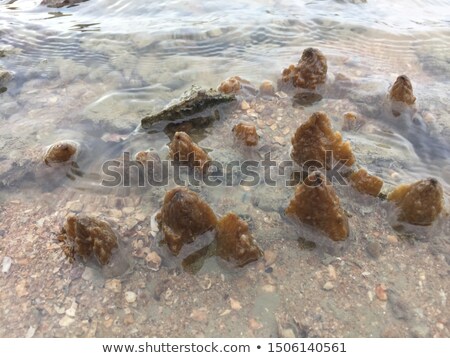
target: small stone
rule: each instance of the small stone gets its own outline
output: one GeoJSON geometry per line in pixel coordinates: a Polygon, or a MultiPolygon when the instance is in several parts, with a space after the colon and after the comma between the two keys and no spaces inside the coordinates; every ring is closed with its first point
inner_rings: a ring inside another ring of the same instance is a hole
{"type": "Polygon", "coordinates": [[[122,289],[121,281],[117,279],[109,279],[111,280],[107,280],[105,284],[105,288],[110,291],[117,293],[120,293],[122,289]]]}
{"type": "Polygon", "coordinates": [[[387,301],[387,289],[384,284],[377,284],[375,288],[375,293],[378,299],[382,301],[387,301]]]}
{"type": "Polygon", "coordinates": [[[76,312],[78,305],[75,301],[73,301],[71,307],[65,311],[66,315],[70,317],[75,317],[76,313],[76,312]]]}
{"type": "Polygon", "coordinates": [[[221,312],[219,316],[225,316],[231,313],[231,310],[229,309],[224,310],[222,313],[221,312]]]}
{"type": "MultiPolygon", "coordinates": [[[[140,222],[145,220],[147,216],[143,213],[142,212],[138,212],[137,214],[136,212],[135,218],[140,222]]],[[[154,231],[153,228],[152,226],[152,231],[154,231]]]]}
{"type": "Polygon", "coordinates": [[[273,83],[269,80],[264,80],[261,84],[259,89],[260,93],[260,94],[264,95],[271,96],[275,95],[275,89],[273,83]]]}
{"type": "Polygon", "coordinates": [[[387,235],[387,240],[390,244],[394,245],[398,244],[398,240],[396,236],[394,235],[387,235]]]}
{"type": "Polygon", "coordinates": [[[36,329],[36,327],[30,326],[25,336],[25,338],[32,338],[34,336],[36,329]]]}
{"type": "Polygon", "coordinates": [[[280,332],[280,338],[296,338],[294,331],[291,329],[281,329],[280,332]]]}
{"type": "Polygon", "coordinates": [[[198,309],[194,309],[190,315],[190,319],[191,318],[195,321],[200,322],[204,322],[207,320],[208,316],[208,311],[206,307],[205,307],[198,309]]]}
{"type": "Polygon", "coordinates": [[[242,307],[239,301],[236,300],[230,297],[230,305],[232,309],[237,311],[238,310],[242,309],[242,307]]]}
{"type": "Polygon", "coordinates": [[[23,297],[28,295],[29,294],[27,288],[27,283],[24,279],[17,284],[15,288],[17,296],[19,297],[23,297]]]}
{"type": "Polygon", "coordinates": [[[265,292],[271,293],[275,292],[276,288],[274,285],[267,284],[262,286],[262,290],[265,292]]]}
{"type": "Polygon", "coordinates": [[[59,324],[62,327],[66,327],[72,324],[75,320],[76,319],[69,317],[67,315],[60,319],[59,324]]]}
{"type": "Polygon", "coordinates": [[[436,322],[436,328],[439,330],[443,330],[445,327],[442,323],[438,322],[437,324],[436,322]]]}
{"type": "Polygon", "coordinates": [[[125,221],[125,223],[129,229],[131,229],[137,225],[138,224],[138,220],[136,220],[136,219],[132,217],[128,217],[125,221]]]}
{"type": "Polygon", "coordinates": [[[153,251],[146,255],[145,259],[149,268],[154,271],[158,271],[160,269],[162,261],[161,257],[155,252],[153,251]]]}
{"type": "Polygon", "coordinates": [[[66,206],[67,209],[72,212],[77,212],[77,213],[82,211],[83,209],[83,204],[79,201],[71,201],[67,203],[66,206]]]}
{"type": "Polygon", "coordinates": [[[65,311],[64,307],[60,307],[56,305],[54,305],[55,312],[59,314],[64,314],[65,312],[65,311]]]}
{"type": "Polygon", "coordinates": [[[333,265],[328,265],[328,272],[330,280],[334,281],[338,278],[337,277],[336,271],[333,265]]]}
{"type": "Polygon", "coordinates": [[[271,250],[265,250],[264,253],[264,259],[266,267],[272,266],[275,262],[277,258],[277,254],[275,251],[271,250]]]}
{"type": "Polygon", "coordinates": [[[246,110],[250,109],[250,106],[247,101],[243,100],[241,103],[241,108],[242,110],[246,110]]]}
{"type": "Polygon", "coordinates": [[[134,318],[132,314],[126,314],[124,317],[124,324],[127,326],[134,324],[134,318]]]}
{"type": "Polygon", "coordinates": [[[122,211],[117,209],[111,209],[110,211],[110,215],[115,218],[121,218],[122,216],[122,211]]]}
{"type": "Polygon", "coordinates": [[[327,281],[324,285],[323,288],[325,291],[329,291],[335,288],[334,287],[334,286],[332,282],[331,281],[327,281]]]}
{"type": "Polygon", "coordinates": [[[262,324],[254,319],[252,318],[250,319],[249,320],[249,325],[250,329],[254,330],[258,330],[262,328],[263,328],[263,324],[262,324]]]}
{"type": "Polygon", "coordinates": [[[12,263],[12,259],[9,257],[5,256],[2,261],[2,272],[3,274],[7,274],[9,271],[11,267],[12,263]]]}
{"type": "Polygon", "coordinates": [[[366,249],[368,253],[372,258],[377,259],[380,257],[382,249],[380,244],[379,243],[374,241],[369,241],[366,247],[366,249]]]}
{"type": "Polygon", "coordinates": [[[83,280],[88,281],[93,281],[96,275],[96,270],[92,269],[94,268],[86,267],[81,277],[82,277],[83,280]]]}
{"type": "Polygon", "coordinates": [[[131,291],[127,291],[126,293],[125,291],[125,300],[129,303],[134,303],[136,301],[137,297],[136,293],[135,293],[131,291]]]}

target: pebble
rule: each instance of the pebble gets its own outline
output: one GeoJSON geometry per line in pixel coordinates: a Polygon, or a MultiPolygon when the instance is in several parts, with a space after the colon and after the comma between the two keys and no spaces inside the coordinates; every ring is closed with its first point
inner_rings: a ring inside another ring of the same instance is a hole
{"type": "Polygon", "coordinates": [[[398,240],[397,236],[393,235],[389,235],[387,236],[387,240],[390,244],[394,245],[398,244],[398,240]]]}
{"type": "Polygon", "coordinates": [[[265,292],[271,293],[275,292],[276,288],[274,285],[267,284],[262,286],[262,290],[265,292]]]}
{"type": "Polygon", "coordinates": [[[75,317],[76,313],[76,312],[78,305],[75,301],[73,301],[71,307],[65,311],[66,315],[70,317],[75,317]]]}
{"type": "Polygon", "coordinates": [[[281,330],[280,331],[280,338],[298,338],[295,335],[294,331],[291,329],[283,329],[281,330]]]}
{"type": "Polygon", "coordinates": [[[377,284],[375,288],[375,293],[378,299],[382,301],[387,301],[387,289],[384,284],[377,284]]]}
{"type": "Polygon", "coordinates": [[[26,333],[25,338],[32,338],[34,336],[36,329],[36,327],[30,326],[26,333]]]}
{"type": "Polygon", "coordinates": [[[125,300],[129,303],[134,303],[136,301],[137,297],[136,293],[135,293],[131,291],[127,291],[126,293],[125,291],[125,300]]]}
{"type": "Polygon", "coordinates": [[[12,259],[10,257],[6,256],[5,256],[2,261],[2,272],[3,274],[7,274],[9,271],[11,267],[12,263],[12,259]]]}
{"type": "Polygon", "coordinates": [[[249,321],[249,325],[250,329],[254,330],[258,330],[264,327],[263,326],[260,322],[259,322],[252,318],[250,318],[249,321]]]}
{"type": "Polygon", "coordinates": [[[195,321],[200,322],[204,322],[207,320],[208,316],[208,311],[206,307],[205,307],[198,309],[194,309],[190,315],[191,318],[195,321]]]}
{"type": "Polygon", "coordinates": [[[333,265],[328,265],[328,272],[330,280],[334,281],[338,278],[337,277],[336,271],[333,265]]]}
{"type": "Polygon", "coordinates": [[[332,282],[331,281],[327,281],[324,285],[323,288],[325,291],[329,291],[335,288],[334,287],[334,286],[332,282]]]}
{"type": "Polygon", "coordinates": [[[161,257],[155,252],[153,251],[146,255],[145,259],[149,268],[154,271],[158,271],[160,269],[162,261],[161,257]]]}
{"type": "Polygon", "coordinates": [[[242,307],[239,301],[236,300],[230,297],[230,305],[233,310],[238,310],[242,309],[242,307]]]}
{"type": "Polygon", "coordinates": [[[111,209],[110,211],[110,215],[115,218],[121,218],[122,216],[122,211],[117,209],[111,209]]]}
{"type": "Polygon", "coordinates": [[[75,320],[76,319],[69,317],[67,315],[60,319],[59,324],[62,327],[66,327],[72,324],[75,320]]]}
{"type": "Polygon", "coordinates": [[[24,279],[17,284],[15,288],[17,296],[19,297],[23,297],[28,295],[28,292],[26,287],[27,285],[27,283],[24,279]]]}
{"type": "Polygon", "coordinates": [[[116,293],[120,293],[122,289],[121,281],[117,279],[110,279],[105,282],[105,287],[106,289],[116,293]]]}
{"type": "Polygon", "coordinates": [[[83,209],[83,204],[79,201],[71,201],[66,204],[66,208],[70,211],[75,212],[81,212],[83,209]]]}
{"type": "Polygon", "coordinates": [[[371,241],[367,243],[366,249],[368,253],[372,258],[377,259],[380,257],[382,249],[380,244],[379,243],[374,241],[371,241]]]}
{"type": "Polygon", "coordinates": [[[265,250],[264,253],[264,259],[266,267],[271,266],[274,264],[277,258],[277,254],[275,251],[271,250],[265,250]]]}
{"type": "Polygon", "coordinates": [[[241,108],[242,110],[246,110],[250,109],[250,106],[247,101],[243,100],[241,103],[241,108]]]}

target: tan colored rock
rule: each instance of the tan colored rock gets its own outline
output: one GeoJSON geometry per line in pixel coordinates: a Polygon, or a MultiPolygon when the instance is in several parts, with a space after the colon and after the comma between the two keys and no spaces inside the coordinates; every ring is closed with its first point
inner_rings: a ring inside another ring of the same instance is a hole
{"type": "Polygon", "coordinates": [[[189,135],[184,132],[176,132],[169,146],[169,154],[170,158],[177,162],[181,162],[186,165],[192,168],[198,168],[203,171],[207,170],[210,160],[210,159],[206,152],[195,143],[194,143],[189,135]]]}

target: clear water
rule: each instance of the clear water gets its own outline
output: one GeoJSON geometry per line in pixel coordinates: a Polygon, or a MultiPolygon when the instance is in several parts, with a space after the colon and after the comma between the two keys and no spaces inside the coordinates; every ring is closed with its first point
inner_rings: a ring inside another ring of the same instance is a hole
{"type": "MultiPolygon", "coordinates": [[[[130,252],[136,232],[155,245],[157,238],[149,239],[150,218],[158,209],[165,190],[149,190],[129,193],[122,190],[104,191],[98,184],[99,169],[104,161],[117,158],[123,150],[136,151],[152,147],[164,156],[169,138],[163,133],[130,135],[146,114],[157,111],[195,84],[212,88],[231,75],[239,75],[257,85],[266,78],[276,83],[283,68],[297,62],[303,49],[310,46],[321,48],[328,60],[330,82],[340,73],[351,79],[352,90],[344,94],[332,91],[319,103],[301,110],[281,104],[283,116],[276,129],[262,129],[261,147],[270,148],[278,159],[288,159],[290,137],[297,126],[315,110],[326,110],[339,130],[345,111],[361,113],[369,122],[361,132],[343,134],[351,142],[359,162],[384,179],[387,190],[396,184],[433,176],[442,183],[448,207],[450,188],[450,104],[447,99],[450,88],[450,4],[446,1],[291,1],[250,0],[237,3],[177,1],[154,2],[140,1],[87,1],[76,6],[51,9],[29,0],[0,0],[0,68],[13,72],[14,76],[0,95],[0,199],[5,211],[1,214],[4,233],[0,255],[14,258],[10,276],[1,277],[3,287],[14,291],[24,272],[37,270],[45,263],[36,256],[34,263],[20,269],[21,244],[6,243],[6,237],[21,237],[12,205],[18,200],[23,207],[26,226],[43,217],[50,232],[56,232],[67,212],[68,202],[83,202],[83,211],[100,213],[108,218],[119,208],[130,207],[147,217],[134,231],[129,228],[135,212],[125,211],[114,219],[130,252]],[[403,128],[384,117],[381,103],[388,88],[399,74],[407,74],[412,80],[421,118],[429,124],[426,135],[412,127],[403,128]],[[42,166],[39,161],[44,147],[62,138],[76,140],[83,144],[85,155],[80,164],[85,176],[71,180],[42,166]],[[272,140],[275,135],[284,136],[283,145],[276,145],[272,140]]],[[[323,294],[320,284],[308,286],[295,268],[299,259],[309,281],[328,267],[321,264],[322,252],[300,250],[296,253],[298,232],[277,213],[287,204],[293,190],[284,188],[274,190],[262,186],[255,188],[201,188],[200,193],[221,216],[229,209],[250,217],[261,248],[278,252],[278,275],[266,279],[262,264],[240,271],[229,270],[210,258],[196,277],[181,273],[185,280],[199,280],[206,275],[212,278],[218,293],[240,298],[244,308],[245,323],[232,319],[227,329],[200,321],[194,331],[182,326],[172,328],[170,321],[180,313],[188,322],[197,303],[189,301],[184,308],[173,304],[169,314],[164,309],[149,311],[151,304],[166,306],[149,298],[131,307],[132,313],[147,318],[136,324],[134,335],[217,335],[277,335],[287,325],[285,315],[306,321],[314,335],[383,336],[382,323],[364,326],[354,318],[362,314],[369,323],[376,315],[376,306],[350,313],[329,309],[339,306],[339,297],[331,298],[324,309],[330,321],[346,322],[335,327],[317,326],[312,317],[289,304],[296,299],[312,300],[310,311],[314,311],[314,299],[307,295],[318,290],[323,294]],[[263,286],[262,293],[247,292],[242,282],[246,278],[263,286]],[[150,313],[168,323],[160,330],[149,327],[150,313]],[[261,323],[264,328],[248,328],[251,318],[261,323]],[[275,295],[266,285],[277,286],[275,295]]],[[[383,205],[341,190],[343,205],[353,216],[354,237],[343,261],[351,262],[354,257],[378,273],[375,280],[391,282],[393,290],[407,296],[415,284],[401,268],[420,253],[432,251],[450,260],[448,218],[444,218],[423,235],[436,237],[437,248],[431,243],[414,250],[406,244],[386,250],[385,258],[391,255],[399,260],[400,269],[384,270],[368,258],[364,250],[366,235],[384,238],[393,234],[383,205]],[[404,262],[400,250],[411,250],[404,262]]],[[[50,306],[64,306],[68,297],[76,296],[79,307],[86,307],[85,297],[99,297],[109,302],[108,315],[120,322],[112,326],[99,323],[93,335],[101,336],[129,334],[123,320],[131,311],[119,298],[112,303],[105,298],[109,291],[80,278],[63,298],[58,296],[50,306]],[[82,294],[87,287],[93,287],[89,294],[82,294]]],[[[159,272],[147,272],[138,258],[131,273],[121,278],[123,285],[145,297],[154,295],[155,287],[169,277],[180,263],[161,248],[163,267],[159,272]],[[148,282],[143,288],[139,280],[143,274],[148,282]]],[[[209,150],[214,159],[225,160],[243,156],[234,146],[228,132],[237,119],[231,116],[205,131],[199,144],[209,150]]],[[[101,310],[80,314],[70,326],[57,325],[62,316],[49,309],[41,324],[30,323],[41,336],[72,336],[82,320],[100,321],[101,310]]],[[[27,329],[14,323],[14,310],[8,311],[14,297],[5,294],[0,305],[4,312],[3,336],[24,336],[27,329]]],[[[438,271],[448,269],[444,261],[443,266],[429,268],[435,284],[430,295],[433,299],[449,288],[441,282],[438,271]]],[[[406,332],[414,332],[418,325],[434,327],[432,313],[421,313],[425,315],[406,323],[406,332]]],[[[208,310],[210,319],[226,309],[209,302],[200,288],[198,301],[208,310]]],[[[56,250],[49,265],[55,270],[63,264],[61,280],[74,271],[69,264],[58,260],[56,250]]],[[[44,275],[33,284],[42,288],[50,276],[44,275]]],[[[267,102],[266,107],[277,114],[277,102],[267,102]]],[[[426,310],[425,303],[418,301],[411,310],[426,310]]],[[[190,290],[177,281],[180,289],[173,288],[179,295],[190,290]]],[[[365,294],[354,298],[358,303],[368,299],[365,294]]],[[[344,287],[334,296],[346,295],[344,287]]],[[[392,322],[402,327],[393,314],[392,322]]],[[[342,287],[352,285],[344,279],[342,287]]],[[[39,251],[41,243],[31,249],[39,251]]]]}

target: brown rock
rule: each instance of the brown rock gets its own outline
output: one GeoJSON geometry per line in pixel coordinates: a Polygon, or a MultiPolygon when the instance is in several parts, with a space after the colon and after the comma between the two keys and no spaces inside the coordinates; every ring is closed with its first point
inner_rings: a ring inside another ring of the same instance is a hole
{"type": "Polygon", "coordinates": [[[311,166],[331,168],[332,164],[327,158],[327,151],[333,153],[333,161],[341,161],[347,166],[352,166],[355,162],[355,158],[352,152],[349,141],[343,143],[342,136],[339,132],[333,132],[329,117],[323,112],[317,112],[312,114],[310,118],[298,128],[291,140],[293,147],[291,154],[292,159],[301,166],[311,166]]]}
{"type": "Polygon", "coordinates": [[[248,224],[233,213],[227,213],[218,223],[216,229],[217,251],[217,255],[228,261],[233,261],[240,267],[244,266],[249,263],[257,260],[262,256],[262,252],[256,244],[248,228],[248,224]]]}
{"type": "Polygon", "coordinates": [[[318,85],[325,84],[327,72],[327,62],[325,57],[320,50],[313,48],[308,48],[303,51],[302,56],[297,66],[291,65],[282,71],[282,78],[280,84],[282,88],[285,84],[306,89],[315,90],[318,85]]]}
{"type": "Polygon", "coordinates": [[[238,76],[232,76],[223,81],[218,87],[217,90],[220,92],[225,93],[223,94],[237,93],[241,90],[242,86],[241,82],[243,81],[247,82],[240,77],[238,76]]]}
{"type": "Polygon", "coordinates": [[[242,123],[238,123],[240,124],[235,125],[232,130],[236,138],[243,143],[248,146],[256,146],[258,143],[259,137],[256,131],[256,127],[254,125],[250,124],[242,123]]]}
{"type": "Polygon", "coordinates": [[[210,159],[205,151],[196,144],[192,140],[189,135],[184,132],[176,132],[169,146],[169,152],[170,158],[177,162],[182,162],[192,168],[199,168],[204,171],[208,167],[210,159]]]}
{"type": "Polygon", "coordinates": [[[352,173],[349,177],[351,185],[357,190],[362,193],[370,195],[376,197],[380,192],[383,185],[383,180],[376,176],[369,174],[366,170],[361,168],[357,171],[352,173]]]}
{"type": "Polygon", "coordinates": [[[423,225],[421,226],[431,225],[433,221],[437,218],[444,208],[443,189],[440,183],[434,178],[428,178],[409,184],[402,184],[396,187],[393,191],[389,193],[387,199],[395,204],[399,210],[397,220],[415,225],[423,225]]]}
{"type": "Polygon", "coordinates": [[[378,299],[382,301],[387,301],[387,289],[384,284],[377,284],[375,288],[375,293],[378,299]]]}
{"type": "Polygon", "coordinates": [[[156,217],[156,219],[162,230],[165,242],[167,243],[170,250],[174,255],[178,254],[184,244],[193,242],[197,236],[202,234],[214,228],[217,222],[216,216],[208,204],[201,199],[197,194],[183,187],[179,187],[171,190],[165,194],[163,206],[161,210],[156,217]]]}
{"type": "Polygon", "coordinates": [[[397,78],[395,82],[391,88],[389,94],[389,98],[393,101],[401,102],[408,105],[412,105],[416,102],[416,98],[413,94],[413,90],[411,82],[409,78],[405,75],[402,75],[397,78]]]}
{"type": "Polygon", "coordinates": [[[307,177],[305,181],[297,187],[294,197],[286,210],[286,214],[299,220],[303,223],[311,226],[321,231],[334,241],[343,241],[349,236],[349,226],[347,217],[340,206],[340,202],[332,186],[327,182],[325,177],[320,172],[316,171],[307,177]]]}
{"type": "Polygon", "coordinates": [[[355,112],[348,112],[344,113],[344,121],[342,126],[342,130],[345,131],[356,131],[363,126],[364,122],[364,120],[359,117],[355,112]]]}
{"type": "Polygon", "coordinates": [[[275,90],[274,86],[272,82],[268,80],[264,80],[261,84],[259,88],[259,90],[260,94],[269,96],[273,96],[275,94],[275,90]]]}
{"type": "Polygon", "coordinates": [[[118,248],[117,237],[107,222],[98,219],[80,214],[81,215],[69,215],[58,238],[63,244],[63,249],[66,256],[72,261],[74,261],[76,254],[87,260],[93,253],[101,265],[106,265],[110,260],[113,250],[118,248]]]}
{"type": "Polygon", "coordinates": [[[78,153],[79,144],[73,141],[67,140],[63,140],[65,141],[60,141],[53,144],[49,146],[44,155],[43,159],[46,165],[51,166],[55,165],[69,162],[75,160],[78,153]]]}

